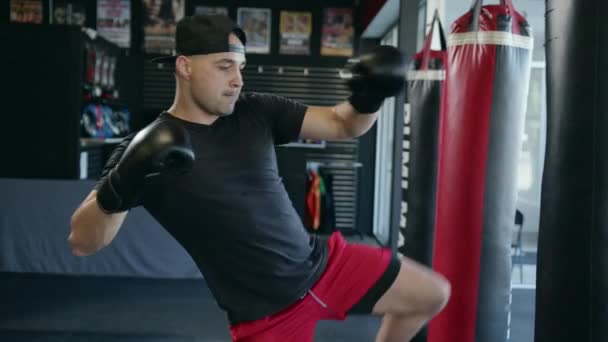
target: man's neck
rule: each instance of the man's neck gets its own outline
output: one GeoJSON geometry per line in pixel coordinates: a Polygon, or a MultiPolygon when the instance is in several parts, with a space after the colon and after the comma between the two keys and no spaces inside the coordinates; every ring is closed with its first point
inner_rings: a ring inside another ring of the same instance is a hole
{"type": "Polygon", "coordinates": [[[202,110],[197,106],[191,105],[187,105],[176,101],[167,111],[172,115],[180,119],[191,122],[201,124],[210,125],[217,120],[219,116],[210,114],[202,110]]]}

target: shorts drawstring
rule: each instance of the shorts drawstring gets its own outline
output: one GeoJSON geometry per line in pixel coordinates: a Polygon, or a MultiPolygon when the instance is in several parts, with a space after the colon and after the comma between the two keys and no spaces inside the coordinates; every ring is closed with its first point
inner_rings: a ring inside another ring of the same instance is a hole
{"type": "Polygon", "coordinates": [[[324,302],[311,290],[309,289],[307,292],[311,295],[314,300],[322,307],[328,311],[333,315],[336,317],[339,317],[339,315],[324,302]]]}

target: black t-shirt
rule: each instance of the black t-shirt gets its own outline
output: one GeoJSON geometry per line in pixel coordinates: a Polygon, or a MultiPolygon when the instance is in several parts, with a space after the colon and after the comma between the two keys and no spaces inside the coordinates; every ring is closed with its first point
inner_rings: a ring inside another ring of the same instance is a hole
{"type": "MultiPolygon", "coordinates": [[[[288,196],[278,172],[274,146],[295,140],[299,135],[307,106],[284,98],[268,94],[249,93],[240,95],[232,115],[218,118],[212,125],[197,124],[179,119],[163,111],[156,120],[171,120],[181,123],[189,131],[196,159],[193,171],[181,176],[161,175],[148,179],[142,203],[149,212],[189,253],[199,268],[218,303],[227,313],[230,321],[234,323],[258,319],[277,312],[299,299],[319,278],[325,267],[327,256],[327,245],[306,231],[288,196]]],[[[116,164],[132,137],[128,137],[114,152],[104,170],[102,177],[116,164]]]]}

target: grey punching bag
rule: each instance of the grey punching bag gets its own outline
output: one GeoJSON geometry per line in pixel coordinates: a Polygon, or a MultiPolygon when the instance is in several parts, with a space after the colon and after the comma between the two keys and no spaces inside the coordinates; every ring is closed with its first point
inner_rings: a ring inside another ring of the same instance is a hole
{"type": "Polygon", "coordinates": [[[511,0],[503,0],[497,5],[482,5],[481,0],[477,0],[470,11],[455,21],[449,37],[443,112],[440,119],[435,240],[433,255],[433,269],[447,277],[452,286],[452,296],[446,307],[429,325],[429,342],[503,342],[507,340],[510,309],[511,273],[510,244],[517,192],[517,170],[521,149],[530,73],[532,41],[528,24],[524,17],[514,9],[511,0]]]}

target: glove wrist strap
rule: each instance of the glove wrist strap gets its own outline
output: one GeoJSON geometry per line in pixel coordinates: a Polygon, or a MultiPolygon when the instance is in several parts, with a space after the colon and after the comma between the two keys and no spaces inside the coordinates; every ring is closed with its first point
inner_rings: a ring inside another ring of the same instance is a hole
{"type": "Polygon", "coordinates": [[[372,114],[377,112],[381,107],[384,101],[384,97],[367,95],[365,94],[359,94],[355,93],[348,98],[349,103],[353,106],[356,111],[361,114],[372,114]]]}
{"type": "Polygon", "coordinates": [[[101,184],[97,192],[96,200],[99,207],[104,213],[108,214],[112,214],[128,210],[128,208],[122,208],[124,202],[122,197],[117,190],[113,183],[119,183],[118,176],[112,170],[106,178],[101,184]]]}

